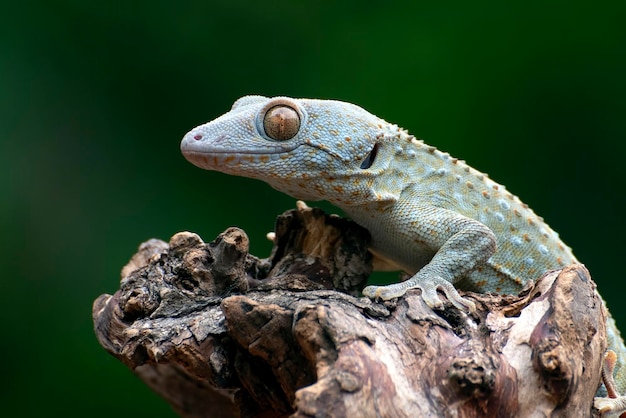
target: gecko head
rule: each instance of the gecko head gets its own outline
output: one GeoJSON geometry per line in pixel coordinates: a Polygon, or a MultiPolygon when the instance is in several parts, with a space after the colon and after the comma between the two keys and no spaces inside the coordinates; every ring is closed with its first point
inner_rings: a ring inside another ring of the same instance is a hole
{"type": "Polygon", "coordinates": [[[185,135],[181,143],[181,150],[186,159],[200,168],[263,180],[275,188],[299,199],[326,200],[341,206],[372,201],[372,184],[376,176],[383,171],[391,158],[393,145],[384,140],[398,128],[353,104],[330,100],[296,99],[281,97],[245,96],[235,102],[229,112],[208,123],[198,126],[185,135]]]}

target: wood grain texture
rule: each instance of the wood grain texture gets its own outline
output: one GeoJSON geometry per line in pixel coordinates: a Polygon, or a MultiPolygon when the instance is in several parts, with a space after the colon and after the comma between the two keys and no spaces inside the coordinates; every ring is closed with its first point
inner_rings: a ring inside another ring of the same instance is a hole
{"type": "Polygon", "coordinates": [[[364,287],[371,270],[371,255],[367,252],[368,232],[349,221],[304,206],[279,216],[272,255],[264,261],[248,254],[248,238],[242,230],[231,227],[210,243],[205,243],[195,234],[185,232],[174,235],[168,243],[154,239],[143,244],[122,274],[120,289],[113,295],[101,295],[93,304],[95,333],[101,345],[126,365],[169,402],[178,414],[185,417],[281,417],[344,416],[377,417],[451,416],[460,417],[499,416],[592,416],[592,401],[599,384],[601,364],[606,347],[605,313],[587,269],[578,264],[545,274],[518,296],[462,293],[477,304],[477,314],[470,316],[449,305],[442,312],[428,309],[415,289],[400,299],[379,304],[355,295],[364,287]]]}

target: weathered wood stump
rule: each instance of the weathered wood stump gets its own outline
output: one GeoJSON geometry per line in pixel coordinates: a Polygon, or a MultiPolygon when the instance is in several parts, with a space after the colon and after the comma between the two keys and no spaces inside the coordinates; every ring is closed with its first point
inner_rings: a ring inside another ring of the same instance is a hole
{"type": "Polygon", "coordinates": [[[479,308],[472,316],[449,305],[442,311],[433,311],[422,302],[419,291],[409,291],[404,298],[380,304],[358,296],[371,271],[371,255],[367,252],[368,232],[350,221],[302,206],[278,217],[272,255],[264,261],[248,254],[248,238],[242,230],[231,227],[207,245],[196,234],[184,232],[174,235],[168,243],[154,239],[144,243],[123,270],[120,288],[114,295],[101,295],[93,304],[95,330],[102,347],[123,362],[184,417],[376,417],[592,416],[592,401],[600,381],[602,357],[606,348],[604,308],[587,270],[580,264],[546,274],[517,296],[465,293],[479,308]]]}

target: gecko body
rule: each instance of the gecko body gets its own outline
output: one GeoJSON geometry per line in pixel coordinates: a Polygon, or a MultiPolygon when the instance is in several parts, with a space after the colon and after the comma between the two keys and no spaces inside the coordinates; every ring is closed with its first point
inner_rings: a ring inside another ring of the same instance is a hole
{"type": "MultiPolygon", "coordinates": [[[[197,167],[263,180],[276,189],[296,198],[306,200],[326,200],[339,207],[357,223],[369,230],[372,237],[371,251],[386,269],[402,270],[411,275],[410,280],[386,286],[367,286],[362,293],[368,297],[386,299],[402,296],[408,289],[419,288],[425,302],[431,307],[440,308],[444,305],[437,291],[442,291],[453,305],[464,310],[474,310],[473,303],[461,297],[454,287],[481,292],[517,293],[531,280],[548,270],[555,269],[577,262],[571,250],[543,220],[504,187],[463,162],[415,138],[406,131],[352,104],[338,101],[280,97],[246,96],[236,101],[228,113],[187,133],[180,144],[185,157],[197,167]]],[[[621,368],[626,351],[613,319],[608,317],[609,348],[617,353],[617,384],[622,393],[626,387],[626,379],[621,368]]]]}

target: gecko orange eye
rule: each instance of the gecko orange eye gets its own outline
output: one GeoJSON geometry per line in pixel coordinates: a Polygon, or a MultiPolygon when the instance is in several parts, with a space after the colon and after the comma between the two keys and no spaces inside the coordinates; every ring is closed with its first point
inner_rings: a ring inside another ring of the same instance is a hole
{"type": "Polygon", "coordinates": [[[263,127],[267,136],[275,140],[282,141],[293,138],[298,132],[300,127],[300,118],[297,112],[291,107],[283,105],[278,105],[269,109],[265,114],[263,121],[263,127]]]}

